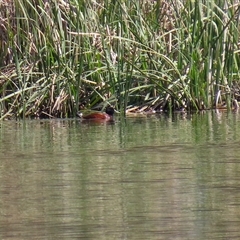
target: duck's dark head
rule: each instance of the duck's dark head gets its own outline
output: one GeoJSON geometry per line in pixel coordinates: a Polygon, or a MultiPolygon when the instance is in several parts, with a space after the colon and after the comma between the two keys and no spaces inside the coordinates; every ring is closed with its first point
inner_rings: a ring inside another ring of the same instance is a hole
{"type": "Polygon", "coordinates": [[[106,108],[106,112],[109,116],[113,116],[115,112],[114,108],[112,107],[108,107],[106,108]]]}

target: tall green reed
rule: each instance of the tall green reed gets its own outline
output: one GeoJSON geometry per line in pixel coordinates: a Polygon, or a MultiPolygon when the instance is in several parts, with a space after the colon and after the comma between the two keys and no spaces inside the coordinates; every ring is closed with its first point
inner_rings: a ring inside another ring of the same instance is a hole
{"type": "MultiPolygon", "coordinates": [[[[125,109],[132,108],[147,109],[152,108],[158,110],[163,109],[172,110],[184,107],[190,110],[199,110],[203,108],[210,108],[220,103],[224,100],[231,106],[231,102],[236,96],[235,86],[239,79],[239,54],[238,50],[239,34],[239,6],[230,1],[182,1],[178,0],[170,1],[149,1],[145,0],[117,1],[104,0],[100,1],[85,1],[73,0],[67,1],[15,0],[14,27],[8,27],[9,45],[5,44],[5,53],[8,46],[12,47],[14,55],[14,67],[10,73],[8,79],[2,86],[0,103],[6,100],[10,103],[5,107],[3,117],[13,112],[15,116],[54,116],[61,117],[74,116],[79,109],[96,107],[103,108],[110,103],[125,113],[125,109]]],[[[2,62],[2,73],[8,67],[2,62]]]]}

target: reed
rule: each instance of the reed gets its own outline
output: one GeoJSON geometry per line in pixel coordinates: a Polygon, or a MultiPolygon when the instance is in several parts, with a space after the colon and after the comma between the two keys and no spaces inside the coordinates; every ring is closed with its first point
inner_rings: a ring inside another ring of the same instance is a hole
{"type": "Polygon", "coordinates": [[[0,10],[1,29],[3,33],[0,37],[0,102],[1,118],[48,117],[73,117],[81,108],[103,108],[107,105],[112,104],[123,113],[127,110],[147,110],[151,109],[171,111],[184,108],[190,111],[214,108],[226,103],[230,110],[233,101],[237,102],[239,97],[239,29],[239,15],[240,7],[237,1],[184,1],[176,0],[170,1],[130,0],[114,1],[106,0],[92,1],[66,0],[38,1],[28,0],[1,1],[0,10]]]}

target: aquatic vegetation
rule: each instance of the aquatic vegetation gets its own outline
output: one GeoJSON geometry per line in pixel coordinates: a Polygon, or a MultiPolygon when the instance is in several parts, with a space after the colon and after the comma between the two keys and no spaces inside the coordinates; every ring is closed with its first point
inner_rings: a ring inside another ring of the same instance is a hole
{"type": "Polygon", "coordinates": [[[0,39],[0,102],[1,118],[48,117],[68,117],[75,116],[79,109],[92,108],[104,108],[108,105],[112,105],[124,113],[126,109],[134,111],[142,110],[171,111],[176,109],[197,110],[208,109],[225,104],[230,110],[233,102],[237,103],[239,99],[240,60],[239,47],[239,17],[240,7],[237,1],[207,1],[125,0],[121,1],[101,0],[80,1],[76,0],[54,0],[50,1],[36,0],[3,0],[0,5],[0,28],[2,33],[0,39]]]}

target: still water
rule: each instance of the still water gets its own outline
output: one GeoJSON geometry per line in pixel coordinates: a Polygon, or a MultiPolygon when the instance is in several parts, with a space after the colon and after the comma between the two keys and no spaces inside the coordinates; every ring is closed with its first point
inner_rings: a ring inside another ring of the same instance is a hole
{"type": "Polygon", "coordinates": [[[0,239],[97,239],[101,240],[124,239],[172,239],[176,240],[197,239],[240,239],[240,113],[220,113],[210,112],[206,114],[186,116],[177,115],[172,117],[160,116],[128,118],[122,121],[118,120],[113,124],[83,123],[76,119],[64,120],[5,121],[0,123],[0,239]]]}

